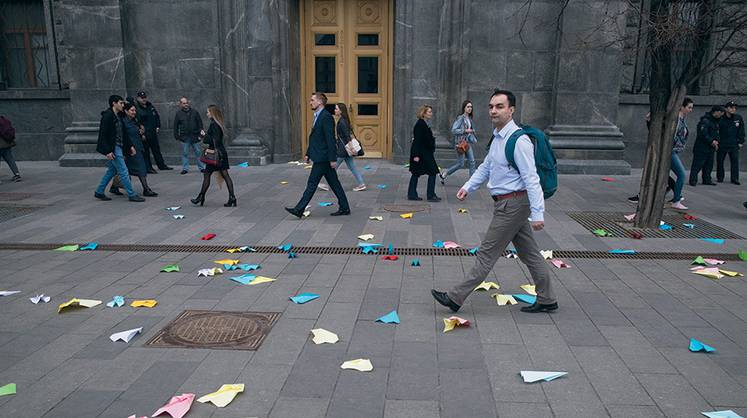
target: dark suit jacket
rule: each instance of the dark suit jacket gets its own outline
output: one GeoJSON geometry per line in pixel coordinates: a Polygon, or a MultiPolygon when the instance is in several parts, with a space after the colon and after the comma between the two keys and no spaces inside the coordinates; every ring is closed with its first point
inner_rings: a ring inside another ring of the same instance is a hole
{"type": "Polygon", "coordinates": [[[439,170],[434,154],[435,150],[435,138],[430,128],[423,119],[418,119],[413,130],[413,139],[410,152],[410,172],[415,175],[433,175],[438,174],[439,170]],[[413,157],[419,157],[419,161],[415,162],[413,157]]]}
{"type": "Polygon", "coordinates": [[[100,122],[98,139],[97,144],[97,151],[104,155],[114,152],[116,141],[116,122],[119,118],[119,127],[122,138],[122,150],[125,155],[129,154],[129,150],[133,145],[125,131],[123,122],[110,108],[101,113],[102,117],[100,122]]]}
{"type": "Polygon", "coordinates": [[[332,162],[337,160],[335,138],[335,124],[332,115],[324,108],[318,116],[316,123],[313,127],[309,136],[309,141],[306,156],[315,163],[322,162],[332,162]]]}

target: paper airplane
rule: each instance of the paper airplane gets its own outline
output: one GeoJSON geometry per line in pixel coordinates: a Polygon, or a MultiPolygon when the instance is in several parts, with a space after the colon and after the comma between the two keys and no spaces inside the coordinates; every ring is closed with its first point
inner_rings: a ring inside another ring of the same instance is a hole
{"type": "Polygon", "coordinates": [[[200,240],[210,240],[217,236],[213,233],[209,233],[200,238],[200,240]]]}
{"type": "Polygon", "coordinates": [[[612,235],[603,229],[594,229],[596,230],[592,231],[595,235],[602,237],[605,237],[610,236],[612,235]]]}
{"type": "Polygon", "coordinates": [[[235,166],[242,168],[247,168],[249,167],[249,163],[247,162],[243,162],[238,164],[235,166]]]}
{"type": "Polygon", "coordinates": [[[739,259],[743,261],[747,261],[747,251],[741,250],[739,250],[737,256],[738,254],[739,259]]]}
{"type": "Polygon", "coordinates": [[[351,369],[360,371],[365,372],[372,371],[373,367],[371,361],[368,359],[357,359],[353,360],[350,360],[343,363],[340,367],[343,369],[351,369]]]}
{"type": "Polygon", "coordinates": [[[743,276],[743,274],[739,272],[722,269],[719,268],[719,272],[724,275],[731,277],[743,276]]]}
{"type": "Polygon", "coordinates": [[[369,246],[361,246],[361,249],[364,254],[374,253],[378,253],[378,249],[373,245],[369,246]]]}
{"type": "Polygon", "coordinates": [[[70,307],[81,307],[90,308],[98,305],[102,303],[102,301],[96,300],[82,299],[74,298],[58,306],[58,314],[64,309],[70,307]]]}
{"type": "Polygon", "coordinates": [[[331,332],[321,328],[313,329],[310,331],[313,335],[312,341],[317,345],[326,343],[333,344],[339,341],[339,338],[337,334],[331,332]]]}
{"type": "Polygon", "coordinates": [[[16,394],[17,392],[16,393],[17,388],[15,383],[10,383],[0,387],[0,396],[4,396],[16,394]]]}
{"type": "Polygon", "coordinates": [[[177,219],[183,219],[185,216],[181,214],[176,214],[172,216],[174,217],[172,218],[177,219]]]}
{"type": "Polygon", "coordinates": [[[377,188],[382,189],[386,189],[387,187],[387,185],[385,184],[379,184],[378,183],[377,188]]]}
{"type": "Polygon", "coordinates": [[[515,249],[507,249],[508,252],[505,258],[514,259],[519,258],[515,249]]]}
{"type": "Polygon", "coordinates": [[[9,296],[15,294],[20,293],[20,291],[0,291],[0,296],[9,296]]]}
{"type": "Polygon", "coordinates": [[[221,259],[223,260],[218,260],[213,262],[217,264],[221,264],[225,265],[226,264],[231,265],[235,265],[239,263],[240,261],[241,260],[225,259],[221,259]]]}
{"type": "Polygon", "coordinates": [[[95,250],[98,246],[98,243],[94,242],[90,242],[85,244],[78,249],[81,251],[87,251],[85,250],[91,251],[95,250]]]}
{"type": "Polygon", "coordinates": [[[562,376],[567,375],[567,372],[543,371],[521,371],[520,373],[525,383],[533,383],[539,381],[550,381],[562,376]]]}
{"type": "Polygon", "coordinates": [[[551,262],[555,267],[560,268],[570,268],[570,265],[559,259],[555,259],[551,260],[551,262]]]}
{"type": "Polygon", "coordinates": [[[383,216],[369,216],[369,218],[370,220],[383,221],[383,216]]]}
{"type": "Polygon", "coordinates": [[[689,229],[694,229],[695,227],[695,225],[690,223],[683,223],[682,226],[689,229]]]}
{"type": "Polygon", "coordinates": [[[52,299],[48,296],[43,295],[45,294],[40,294],[30,298],[29,299],[33,304],[37,304],[41,301],[42,302],[47,303],[52,299]]]}
{"type": "Polygon", "coordinates": [[[251,271],[256,270],[260,268],[260,265],[254,264],[237,264],[235,267],[244,271],[251,271]]]}
{"type": "Polygon", "coordinates": [[[635,239],[643,239],[643,235],[638,231],[629,231],[628,233],[630,237],[634,238],[635,239]]]}
{"type": "Polygon", "coordinates": [[[518,303],[515,298],[511,295],[495,293],[494,293],[490,296],[494,298],[495,298],[498,305],[503,306],[508,304],[515,305],[518,303]]]}
{"type": "Polygon", "coordinates": [[[289,244],[283,244],[277,247],[279,249],[283,251],[288,251],[292,248],[292,244],[288,243],[289,244]]]}
{"type": "Polygon", "coordinates": [[[439,240],[437,241],[436,241],[431,245],[435,248],[444,248],[445,244],[443,241],[439,240]]]}
{"type": "Polygon", "coordinates": [[[461,247],[458,243],[451,241],[447,241],[443,242],[443,247],[447,249],[459,248],[461,247]]]}
{"type": "Polygon", "coordinates": [[[235,265],[227,264],[223,264],[222,267],[225,271],[233,271],[238,269],[239,268],[235,265]]]}
{"type": "Polygon", "coordinates": [[[703,351],[706,352],[714,352],[717,350],[716,349],[697,340],[693,338],[690,339],[689,349],[690,351],[695,352],[703,351]]]}
{"type": "Polygon", "coordinates": [[[635,250],[629,249],[612,249],[608,251],[608,253],[613,254],[635,254],[636,252],[635,250]]]}
{"type": "Polygon", "coordinates": [[[537,295],[536,290],[536,286],[534,285],[528,284],[525,284],[520,286],[521,290],[522,289],[530,295],[536,296],[537,295]]]}
{"type": "Polygon", "coordinates": [[[257,276],[256,278],[249,283],[249,285],[254,285],[271,282],[275,281],[276,279],[263,276],[257,276]]]}
{"type": "Polygon", "coordinates": [[[149,300],[135,300],[129,305],[132,307],[143,307],[152,308],[156,306],[157,305],[157,301],[152,299],[147,299],[149,300]]]}
{"type": "Polygon", "coordinates": [[[659,229],[662,230],[672,230],[672,226],[668,224],[667,225],[664,221],[660,221],[659,229]]]}
{"type": "Polygon", "coordinates": [[[479,247],[475,247],[471,249],[470,248],[469,252],[471,255],[475,255],[479,250],[479,247]]]}
{"type": "Polygon", "coordinates": [[[395,309],[387,314],[380,317],[375,322],[390,323],[400,324],[400,319],[395,309]]]}
{"type": "Polygon", "coordinates": [[[720,410],[722,411],[701,412],[701,414],[707,417],[712,418],[743,418],[743,417],[739,415],[732,410],[720,410]]]}
{"type": "Polygon", "coordinates": [[[67,245],[56,248],[55,251],[64,251],[71,252],[76,251],[80,248],[79,247],[76,243],[75,245],[67,245]]]}
{"type": "Polygon", "coordinates": [[[370,170],[371,168],[371,166],[369,165],[365,165],[363,168],[366,170],[370,170]]]}
{"type": "Polygon", "coordinates": [[[289,259],[293,259],[297,258],[297,256],[295,252],[288,252],[288,257],[289,259]]]}
{"type": "Polygon", "coordinates": [[[683,218],[686,220],[695,220],[698,218],[694,216],[689,214],[683,214],[683,218]]]}
{"type": "Polygon", "coordinates": [[[497,283],[490,281],[482,281],[479,285],[475,287],[474,291],[482,290],[487,291],[491,289],[496,289],[497,291],[500,287],[497,283]]]}
{"type": "Polygon", "coordinates": [[[143,328],[139,326],[139,328],[132,329],[120,332],[115,333],[110,336],[111,341],[114,342],[121,340],[128,344],[133,337],[141,332],[143,328]]]}
{"type": "Polygon", "coordinates": [[[459,208],[458,211],[458,213],[467,213],[469,212],[468,209],[464,208],[459,208]]]}
{"type": "Polygon", "coordinates": [[[702,240],[710,243],[717,244],[721,245],[725,243],[725,240],[723,239],[711,238],[699,238],[702,240]]]}
{"type": "Polygon", "coordinates": [[[421,262],[420,260],[416,258],[411,261],[411,266],[416,267],[421,266],[421,262]]]}
{"type": "Polygon", "coordinates": [[[382,260],[387,260],[394,261],[398,260],[398,256],[394,255],[386,255],[382,257],[382,260]]]}
{"type": "Polygon", "coordinates": [[[204,277],[213,276],[216,274],[220,274],[223,273],[223,270],[219,268],[215,267],[216,268],[212,268],[202,269],[198,270],[198,277],[201,276],[206,276],[204,277]]]}
{"type": "Polygon", "coordinates": [[[226,406],[231,403],[234,398],[240,393],[244,391],[245,384],[223,384],[217,391],[200,397],[197,401],[203,403],[211,402],[217,407],[221,408],[226,406]]]}
{"type": "Polygon", "coordinates": [[[121,296],[114,296],[112,300],[105,305],[109,307],[111,308],[123,306],[125,302],[124,298],[121,296]]]}
{"type": "Polygon", "coordinates": [[[709,268],[703,268],[692,271],[695,274],[701,275],[707,277],[715,279],[719,279],[725,276],[720,272],[721,271],[717,268],[713,267],[709,268]]]}
{"type": "Polygon", "coordinates": [[[704,259],[704,261],[710,265],[720,265],[725,264],[725,261],[717,259],[709,258],[704,259]]]}
{"type": "Polygon", "coordinates": [[[627,221],[631,221],[635,218],[636,214],[634,213],[632,214],[624,215],[624,217],[627,221]]]}
{"type": "Polygon", "coordinates": [[[320,202],[317,204],[321,207],[328,207],[333,205],[335,203],[331,202],[320,202]]]}
{"type": "Polygon", "coordinates": [[[540,250],[541,255],[542,255],[545,260],[552,259],[553,257],[553,251],[551,250],[540,250]]]}
{"type": "Polygon", "coordinates": [[[400,214],[400,217],[404,219],[409,219],[413,217],[413,213],[402,213],[404,214],[400,214]]]}
{"type": "Polygon", "coordinates": [[[470,322],[467,320],[457,316],[451,316],[451,317],[443,319],[444,324],[444,328],[443,333],[445,333],[452,330],[456,327],[461,326],[469,326],[470,322]]]}
{"type": "Polygon", "coordinates": [[[356,238],[363,240],[364,241],[368,241],[374,238],[375,236],[372,234],[362,234],[364,235],[360,235],[356,238]]]}
{"type": "Polygon", "coordinates": [[[280,184],[283,185],[287,185],[288,183],[288,181],[281,181],[280,184]]]}
{"type": "Polygon", "coordinates": [[[184,393],[181,395],[172,397],[168,403],[156,411],[151,415],[154,417],[167,412],[173,418],[182,418],[190,409],[195,397],[195,395],[191,393],[184,393]]]}
{"type": "Polygon", "coordinates": [[[241,247],[240,247],[228,249],[226,251],[233,254],[233,253],[240,252],[256,252],[256,249],[253,248],[248,246],[243,246],[241,247]]]}
{"type": "Polygon", "coordinates": [[[691,265],[699,265],[704,266],[707,264],[705,260],[702,256],[697,256],[691,263],[691,265]]]}
{"type": "Polygon", "coordinates": [[[303,304],[318,298],[320,297],[320,295],[311,293],[302,293],[295,296],[290,297],[290,298],[294,303],[299,304],[303,304]]]}
{"type": "Polygon", "coordinates": [[[601,180],[605,182],[615,182],[616,180],[614,178],[608,177],[602,177],[601,180]]]}
{"type": "Polygon", "coordinates": [[[168,207],[164,209],[167,211],[175,211],[180,209],[182,207],[178,206],[174,206],[172,207],[168,207]]]}
{"type": "Polygon", "coordinates": [[[391,255],[395,252],[394,251],[393,243],[389,243],[387,250],[388,254],[391,255]]]}
{"type": "Polygon", "coordinates": [[[172,265],[167,265],[163,267],[160,271],[161,272],[179,272],[180,270],[179,266],[176,264],[170,264],[172,265]]]}
{"type": "Polygon", "coordinates": [[[512,294],[513,298],[515,299],[531,305],[535,303],[536,301],[536,296],[523,294],[512,294]]]}
{"type": "Polygon", "coordinates": [[[248,274],[243,274],[245,275],[229,277],[227,278],[231,280],[242,284],[247,285],[257,277],[256,275],[248,274]]]}

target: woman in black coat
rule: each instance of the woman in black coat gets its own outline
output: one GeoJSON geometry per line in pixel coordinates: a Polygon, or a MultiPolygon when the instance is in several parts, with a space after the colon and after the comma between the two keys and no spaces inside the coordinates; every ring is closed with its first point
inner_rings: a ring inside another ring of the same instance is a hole
{"type": "Polygon", "coordinates": [[[205,195],[210,185],[210,177],[215,172],[219,172],[219,183],[221,179],[226,183],[229,194],[229,201],[223,205],[227,207],[236,206],[236,199],[232,179],[228,173],[229,167],[229,162],[227,152],[224,143],[224,119],[221,110],[215,105],[209,105],[207,113],[210,123],[207,132],[202,131],[201,134],[204,138],[203,143],[207,144],[209,149],[215,151],[216,160],[216,164],[206,164],[201,190],[197,197],[190,200],[194,204],[204,205],[205,195]]]}
{"type": "Polygon", "coordinates": [[[412,174],[410,180],[408,190],[408,200],[423,200],[418,196],[417,189],[419,176],[424,175],[428,175],[427,191],[427,200],[430,202],[437,202],[441,200],[435,193],[435,187],[436,175],[440,172],[434,156],[435,148],[435,139],[428,122],[433,116],[432,106],[424,105],[419,108],[417,113],[418,119],[413,130],[413,139],[410,152],[410,164],[409,169],[412,174]]]}
{"type": "MultiPolygon", "coordinates": [[[[143,191],[143,196],[150,197],[158,196],[158,193],[154,192],[149,186],[147,179],[147,171],[144,153],[144,146],[141,138],[139,125],[136,119],[136,107],[130,102],[126,102],[123,108],[124,113],[121,118],[124,128],[124,133],[136,151],[135,155],[125,154],[125,162],[130,176],[135,176],[139,178],[143,191]]],[[[110,188],[110,193],[118,195],[123,195],[115,181],[110,188]]]]}

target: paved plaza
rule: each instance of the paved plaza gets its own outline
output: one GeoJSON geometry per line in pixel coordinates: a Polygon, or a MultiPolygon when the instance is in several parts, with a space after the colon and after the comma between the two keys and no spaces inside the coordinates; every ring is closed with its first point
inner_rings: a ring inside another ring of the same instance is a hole
{"type": "MultiPolygon", "coordinates": [[[[535,234],[540,248],[548,250],[603,251],[618,248],[661,253],[658,258],[563,258],[571,269],[550,268],[561,309],[551,314],[521,314],[519,306],[498,306],[488,291],[472,294],[458,314],[471,324],[443,334],[443,320],[452,313],[434,302],[428,290],[445,289],[464,279],[475,259],[470,256],[400,256],[397,261],[382,260],[381,254],[298,254],[296,259],[279,253],[169,252],[168,245],[353,247],[361,234],[374,234],[373,242],[405,249],[431,248],[435,241],[455,241],[467,249],[477,246],[491,218],[492,202],[484,188],[459,203],[454,196],[467,175],[464,169],[436,189],[443,200],[406,219],[384,208],[406,204],[407,168],[381,160],[359,160],[369,190],[352,193],[354,181],[346,166],[339,171],[352,207],[352,216],[329,217],[337,208],[333,194],[319,190],[312,201],[310,217],[299,220],[282,210],[299,200],[309,171],[300,166],[287,164],[231,169],[239,207],[226,208],[227,192],[213,185],[202,208],[188,203],[199,191],[201,173],[178,174],[178,170],[148,176],[150,186],[161,195],[138,204],[117,196],[105,203],[92,196],[103,168],[59,168],[55,162],[20,162],[23,182],[10,183],[6,166],[0,166],[0,244],[150,244],[149,251],[105,251],[0,250],[0,289],[22,292],[0,298],[0,386],[15,382],[18,393],[0,397],[0,417],[107,417],[150,416],[173,396],[191,392],[198,398],[227,384],[244,383],[245,389],[225,408],[195,401],[186,417],[663,417],[699,417],[703,411],[730,410],[747,417],[747,278],[729,276],[714,280],[690,272],[690,260],[674,259],[677,252],[732,255],[747,247],[747,239],[728,239],[721,245],[697,239],[598,237],[567,215],[573,211],[632,212],[636,208],[625,199],[637,191],[641,171],[606,182],[598,176],[560,176],[560,191],[547,202],[546,229],[535,234]],[[152,347],[145,344],[184,310],[276,312],[281,315],[257,351],[152,347]],[[226,279],[237,272],[198,278],[198,270],[218,266],[212,261],[227,258],[262,266],[256,273],[276,281],[248,286],[226,279]],[[521,370],[565,371],[569,374],[549,382],[523,383],[521,370]],[[57,312],[58,306],[72,298],[95,299],[105,303],[91,308],[57,312]],[[309,330],[322,327],[339,335],[337,344],[313,344],[309,330]],[[343,361],[370,358],[373,371],[341,370],[343,361]],[[111,333],[144,327],[129,343],[110,341],[111,333]],[[713,353],[689,351],[691,337],[717,349],[713,353]],[[321,295],[307,304],[294,304],[288,297],[305,292],[321,295]],[[385,324],[375,320],[395,309],[401,323],[385,324]],[[135,299],[157,299],[153,309],[128,306],[135,299]],[[115,309],[104,305],[116,295],[125,296],[126,305],[115,309]],[[29,298],[41,293],[51,297],[50,303],[31,304],[29,298]],[[179,264],[180,272],[159,272],[168,264],[179,264]],[[199,239],[208,233],[217,235],[210,242],[199,239]],[[412,267],[412,258],[419,258],[422,266],[412,267]],[[163,209],[181,205],[175,213],[163,209]]],[[[747,187],[723,184],[684,188],[689,214],[747,238],[747,187]]],[[[515,259],[501,258],[487,279],[501,285],[500,293],[519,294],[529,281],[526,267],[515,259]]],[[[747,273],[747,262],[728,260],[723,269],[747,273]]]]}

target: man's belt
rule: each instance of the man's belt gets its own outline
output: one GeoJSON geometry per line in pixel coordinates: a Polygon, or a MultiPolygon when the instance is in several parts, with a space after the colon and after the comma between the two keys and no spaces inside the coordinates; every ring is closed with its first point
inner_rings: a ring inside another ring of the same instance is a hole
{"type": "Polygon", "coordinates": [[[517,197],[522,196],[527,194],[527,190],[520,190],[522,191],[517,191],[511,192],[506,194],[494,195],[491,196],[493,200],[497,202],[498,201],[517,197]]]}

